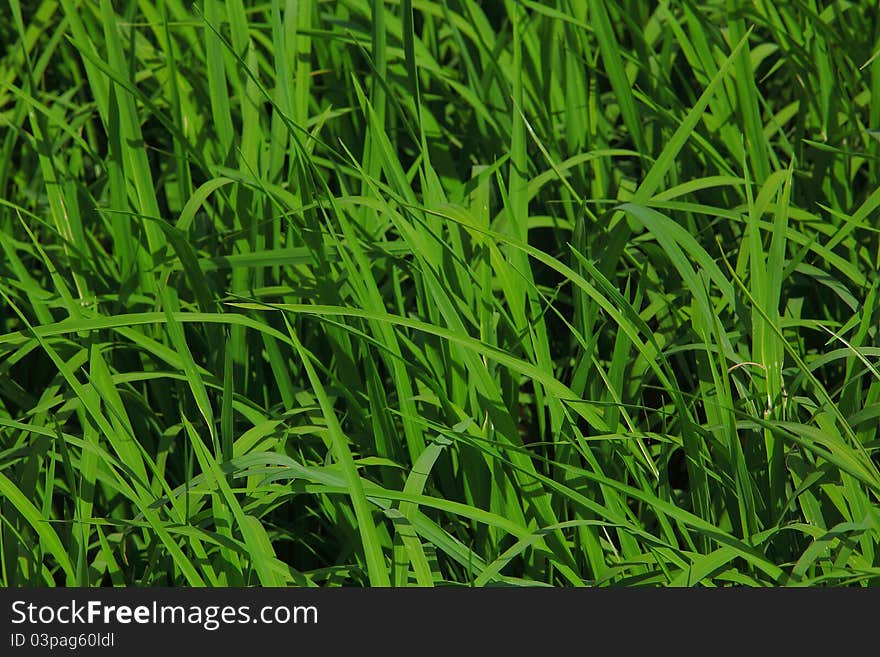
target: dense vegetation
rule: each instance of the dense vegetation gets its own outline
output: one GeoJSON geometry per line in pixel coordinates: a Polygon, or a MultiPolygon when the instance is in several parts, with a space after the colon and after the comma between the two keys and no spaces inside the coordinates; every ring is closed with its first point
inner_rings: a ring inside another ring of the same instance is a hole
{"type": "Polygon", "coordinates": [[[738,0],[340,0],[336,1],[10,0],[0,20],[0,585],[758,585],[875,584],[880,578],[880,402],[878,279],[880,264],[880,12],[874,2],[738,0]]]}

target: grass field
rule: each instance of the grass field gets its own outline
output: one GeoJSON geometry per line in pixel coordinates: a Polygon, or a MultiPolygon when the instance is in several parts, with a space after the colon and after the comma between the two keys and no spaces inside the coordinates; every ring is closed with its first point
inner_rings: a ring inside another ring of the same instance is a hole
{"type": "Polygon", "coordinates": [[[0,13],[0,585],[598,586],[871,585],[880,583],[880,186],[880,11],[873,2],[798,0],[337,0],[138,0],[10,0],[0,13]]]}

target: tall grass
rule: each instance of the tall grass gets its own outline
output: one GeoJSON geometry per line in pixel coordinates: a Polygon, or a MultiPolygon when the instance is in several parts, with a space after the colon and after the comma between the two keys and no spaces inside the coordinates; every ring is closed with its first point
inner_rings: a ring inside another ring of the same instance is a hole
{"type": "Polygon", "coordinates": [[[12,0],[0,14],[0,379],[0,584],[61,585],[870,585],[880,581],[880,364],[880,241],[880,13],[871,2],[634,0],[476,0],[202,1],[12,0]]]}

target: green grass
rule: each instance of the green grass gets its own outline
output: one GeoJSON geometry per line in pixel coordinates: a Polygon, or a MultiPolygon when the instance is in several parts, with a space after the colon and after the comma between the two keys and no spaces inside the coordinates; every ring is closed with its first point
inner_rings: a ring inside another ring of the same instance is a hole
{"type": "Polygon", "coordinates": [[[880,214],[880,11],[869,2],[693,0],[474,0],[204,1],[11,0],[0,23],[0,585],[223,585],[864,586],[880,583],[880,214]]]}

